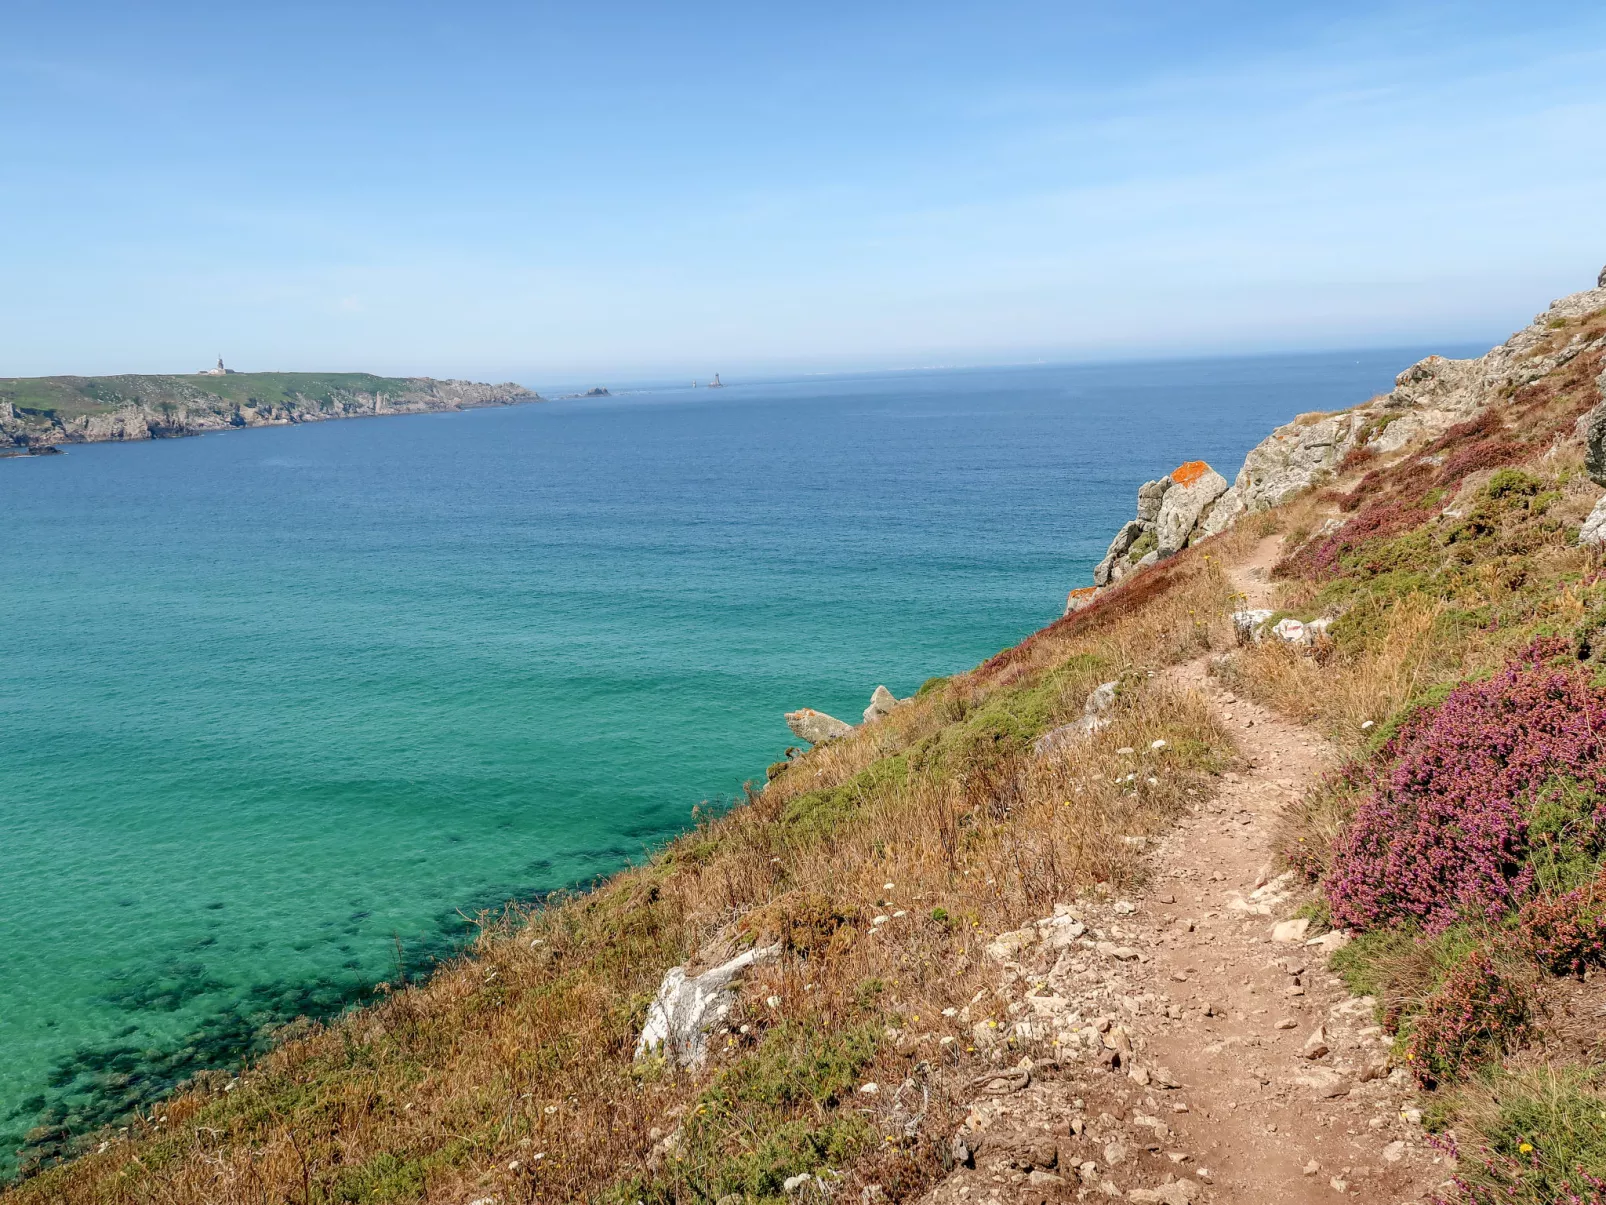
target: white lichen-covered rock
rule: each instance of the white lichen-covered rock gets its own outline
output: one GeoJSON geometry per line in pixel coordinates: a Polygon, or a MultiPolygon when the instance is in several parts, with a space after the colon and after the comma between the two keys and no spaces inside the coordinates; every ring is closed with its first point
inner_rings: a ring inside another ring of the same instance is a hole
{"type": "Polygon", "coordinates": [[[1580,531],[1579,540],[1580,545],[1593,546],[1606,545],[1606,496],[1603,496],[1595,505],[1585,520],[1580,531]]]}
{"type": "Polygon", "coordinates": [[[1275,613],[1268,609],[1251,609],[1234,612],[1231,617],[1238,644],[1259,643],[1262,633],[1262,626],[1275,613]]]}
{"type": "Polygon", "coordinates": [[[873,693],[869,704],[863,712],[863,722],[868,723],[890,713],[899,701],[884,685],[879,685],[873,693]]]}
{"type": "Polygon", "coordinates": [[[698,1067],[706,1060],[708,1034],[728,1017],[735,1002],[734,982],[750,967],[778,959],[782,947],[778,944],[769,947],[755,948],[697,976],[687,976],[685,966],[669,968],[649,1009],[635,1052],[637,1059],[660,1053],[679,1066],[698,1067]]]}
{"type": "Polygon", "coordinates": [[[1207,508],[1229,488],[1226,480],[1203,461],[1193,461],[1180,466],[1169,475],[1173,485],[1164,493],[1154,524],[1159,557],[1169,556],[1185,547],[1193,535],[1195,526],[1207,508]]]}
{"type": "Polygon", "coordinates": [[[1292,617],[1285,617],[1272,626],[1271,631],[1274,636],[1286,643],[1293,644],[1309,644],[1309,639],[1306,625],[1301,621],[1292,617]]]}
{"type": "Polygon", "coordinates": [[[812,745],[819,745],[846,735],[853,730],[853,726],[827,714],[808,707],[785,715],[786,724],[796,736],[812,745]]]}

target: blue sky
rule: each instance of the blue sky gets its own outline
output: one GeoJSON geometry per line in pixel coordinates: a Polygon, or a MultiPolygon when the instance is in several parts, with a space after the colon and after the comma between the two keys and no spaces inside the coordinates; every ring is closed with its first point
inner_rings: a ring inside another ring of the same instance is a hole
{"type": "Polygon", "coordinates": [[[1016,3],[453,3],[97,4],[11,0],[0,18],[0,374],[194,370],[221,351],[240,368],[327,368],[558,381],[1389,345],[1502,337],[1552,297],[1590,285],[1606,254],[1606,9],[1508,4],[1016,3]]]}

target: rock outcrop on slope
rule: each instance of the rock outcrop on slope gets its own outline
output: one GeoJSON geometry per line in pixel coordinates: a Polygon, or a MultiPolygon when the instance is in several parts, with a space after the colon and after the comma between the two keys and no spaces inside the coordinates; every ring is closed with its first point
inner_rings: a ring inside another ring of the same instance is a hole
{"type": "MultiPolygon", "coordinates": [[[[847,735],[854,731],[855,726],[828,714],[811,708],[803,708],[784,715],[787,725],[796,736],[812,745],[823,744],[847,735]]],[[[890,714],[901,702],[885,685],[877,685],[862,715],[862,723],[872,723],[890,714]]]]}
{"type": "Polygon", "coordinates": [[[1130,574],[1183,549],[1195,538],[1228,487],[1227,481],[1204,461],[1191,461],[1177,467],[1161,479],[1144,483],[1138,490],[1136,518],[1127,521],[1117,533],[1094,572],[1094,586],[1073,590],[1067,598],[1065,614],[1070,614],[1095,601],[1100,592],[1130,574]]]}
{"type": "Polygon", "coordinates": [[[238,428],[290,424],[353,417],[456,410],[543,400],[539,394],[515,383],[494,384],[426,378],[386,378],[360,373],[232,373],[225,377],[140,376],[20,378],[0,379],[0,448],[38,449],[62,444],[178,437],[238,428]]]}
{"type": "MultiPolygon", "coordinates": [[[[1250,451],[1231,486],[1201,462],[1193,462],[1139,488],[1137,517],[1121,527],[1094,572],[1094,586],[1073,590],[1067,600],[1066,615],[1092,603],[1106,587],[1198,540],[1226,531],[1242,516],[1267,510],[1335,476],[1347,457],[1362,449],[1385,456],[1434,438],[1578,357],[1606,346],[1606,335],[1567,329],[1568,321],[1606,310],[1606,274],[1604,270],[1596,287],[1556,300],[1527,326],[1481,357],[1459,360],[1431,355],[1399,373],[1393,390],[1340,413],[1305,413],[1279,428],[1250,451]],[[1179,492],[1178,473],[1205,471],[1179,492]]],[[[1578,435],[1586,444],[1586,467],[1598,484],[1606,485],[1606,407],[1605,403],[1579,421],[1578,435]]],[[[1606,544],[1606,502],[1584,527],[1584,541],[1606,544]]]]}
{"type": "Polygon", "coordinates": [[[677,1065],[695,1068],[706,1062],[709,1033],[728,1017],[736,1001],[735,985],[748,968],[777,960],[783,947],[779,945],[752,949],[697,976],[688,976],[685,966],[669,968],[649,1009],[636,1048],[636,1059],[660,1054],[677,1065]]]}
{"type": "Polygon", "coordinates": [[[820,745],[847,735],[853,731],[853,725],[812,708],[803,708],[784,715],[787,725],[796,736],[812,745],[820,745]]]}
{"type": "Polygon", "coordinates": [[[1279,428],[1249,454],[1231,489],[1225,494],[1202,529],[1205,536],[1225,530],[1241,515],[1269,509],[1331,476],[1348,454],[1362,447],[1384,455],[1436,436],[1581,355],[1606,345],[1606,336],[1558,338],[1558,329],[1565,321],[1606,309],[1606,284],[1556,300],[1526,327],[1480,358],[1460,360],[1431,355],[1399,373],[1393,390],[1352,409],[1334,414],[1306,414],[1279,428]]]}

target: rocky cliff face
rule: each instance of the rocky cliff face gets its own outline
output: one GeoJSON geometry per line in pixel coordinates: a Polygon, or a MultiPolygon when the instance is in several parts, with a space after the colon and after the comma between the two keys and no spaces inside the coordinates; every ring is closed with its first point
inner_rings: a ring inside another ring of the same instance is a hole
{"type": "MultiPolygon", "coordinates": [[[[1481,357],[1459,361],[1432,355],[1399,373],[1393,390],[1343,412],[1303,414],[1278,429],[1250,451],[1232,486],[1201,461],[1179,467],[1161,481],[1145,483],[1139,490],[1137,516],[1120,529],[1094,573],[1094,585],[1071,592],[1066,614],[1088,605],[1125,576],[1178,551],[1191,542],[1228,530],[1241,516],[1267,510],[1333,477],[1347,456],[1361,448],[1385,456],[1431,440],[1580,356],[1606,348],[1606,334],[1596,333],[1599,325],[1570,322],[1606,310],[1606,274],[1603,270],[1599,286],[1557,300],[1520,332],[1481,357]],[[1177,489],[1181,477],[1190,478],[1184,490],[1177,489]]],[[[1606,411],[1606,406],[1582,420],[1578,434],[1590,447],[1591,473],[1606,484],[1606,411]]],[[[1601,540],[1606,543],[1606,514],[1601,513],[1601,540]]]]}
{"type": "Polygon", "coordinates": [[[1606,309],[1606,286],[1561,298],[1503,344],[1476,359],[1456,360],[1434,355],[1400,372],[1393,390],[1352,409],[1334,414],[1306,414],[1276,430],[1249,454],[1231,489],[1224,495],[1202,531],[1206,536],[1227,529],[1240,515],[1265,510],[1330,477],[1347,454],[1361,447],[1386,455],[1435,437],[1579,356],[1606,345],[1606,337],[1560,336],[1559,328],[1569,320],[1606,309]]]}
{"type": "Polygon", "coordinates": [[[66,378],[89,403],[76,413],[58,408],[31,408],[0,400],[0,448],[29,449],[72,443],[178,437],[228,429],[390,414],[455,410],[541,400],[538,394],[514,383],[494,384],[424,378],[399,379],[389,388],[327,388],[312,396],[292,391],[271,399],[221,397],[201,382],[171,377],[126,376],[103,378],[66,378]]]}

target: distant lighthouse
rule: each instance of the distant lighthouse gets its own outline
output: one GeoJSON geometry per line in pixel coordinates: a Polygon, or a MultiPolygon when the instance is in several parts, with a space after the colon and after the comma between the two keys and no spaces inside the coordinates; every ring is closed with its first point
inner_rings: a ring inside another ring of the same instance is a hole
{"type": "Polygon", "coordinates": [[[709,388],[724,388],[718,373],[715,373],[712,379],[706,387],[709,388]]]}

